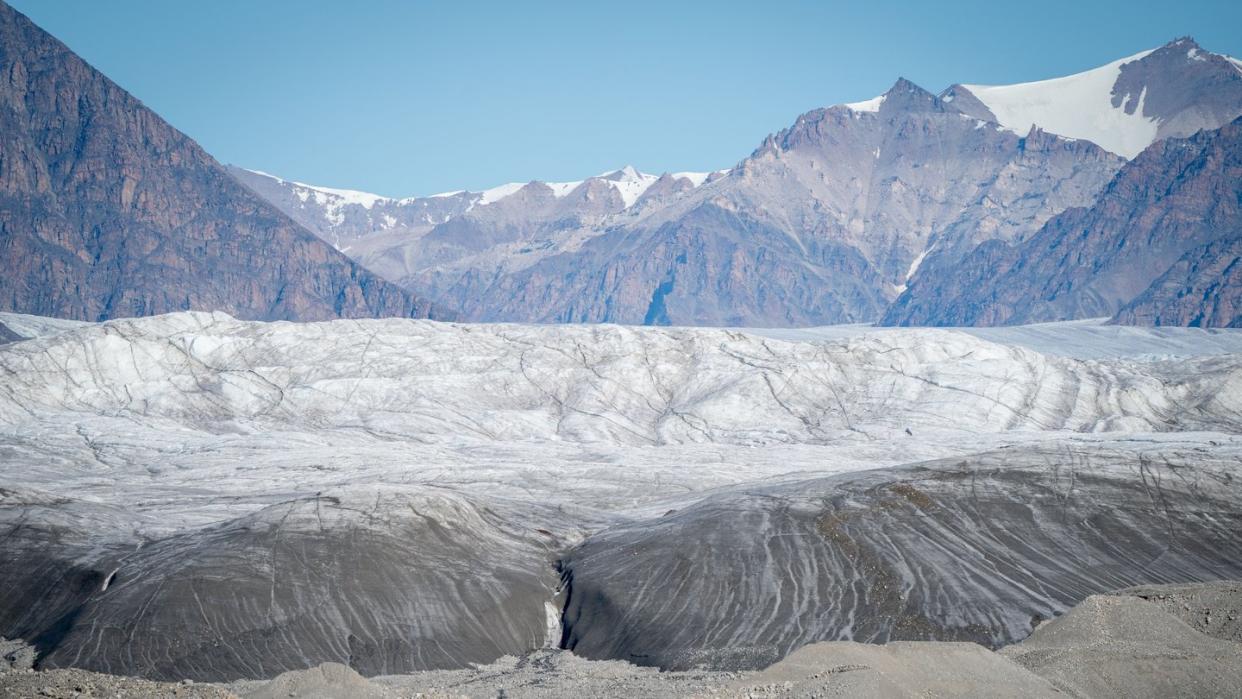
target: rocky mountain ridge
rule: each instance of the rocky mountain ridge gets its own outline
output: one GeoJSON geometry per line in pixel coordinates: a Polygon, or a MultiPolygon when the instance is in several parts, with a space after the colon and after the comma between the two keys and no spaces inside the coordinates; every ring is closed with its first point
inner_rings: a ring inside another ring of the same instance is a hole
{"type": "Polygon", "coordinates": [[[306,320],[394,315],[424,317],[433,313],[432,305],[352,262],[238,182],[199,146],[8,5],[0,1],[0,250],[10,266],[0,282],[0,308],[26,313],[91,320],[192,309],[223,310],[245,318],[306,320]]]}
{"type": "Polygon", "coordinates": [[[586,183],[562,198],[536,182],[492,203],[465,205],[423,233],[350,240],[348,251],[368,266],[459,311],[465,319],[555,322],[685,323],[715,325],[792,325],[866,321],[879,315],[925,258],[956,259],[982,238],[1020,239],[1069,206],[1086,205],[1124,161],[1087,142],[1068,141],[1033,128],[1025,137],[961,114],[929,92],[900,79],[873,111],[842,106],[808,112],[790,128],[768,138],[754,153],[729,171],[705,178],[701,184],[666,174],[626,208],[604,187],[593,191],[586,183]]]}
{"type": "Polygon", "coordinates": [[[936,96],[903,79],[874,99],[807,112],[729,170],[693,177],[670,175],[657,178],[626,170],[576,183],[507,185],[480,193],[458,192],[424,199],[350,201],[324,190],[235,169],[235,175],[373,270],[476,320],[774,326],[809,325],[896,319],[901,297],[916,276],[949,276],[966,255],[1022,242],[1064,210],[1092,205],[1125,160],[1153,142],[1219,126],[1242,113],[1242,66],[1234,59],[1203,50],[1189,38],[1076,75],[1037,83],[995,87],[956,85],[936,96]],[[644,190],[627,202],[608,178],[631,181],[644,190]]]}

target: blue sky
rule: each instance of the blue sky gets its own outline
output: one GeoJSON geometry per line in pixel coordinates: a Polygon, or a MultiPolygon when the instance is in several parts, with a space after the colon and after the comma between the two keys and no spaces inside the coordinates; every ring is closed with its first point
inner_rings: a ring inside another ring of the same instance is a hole
{"type": "Polygon", "coordinates": [[[1047,78],[1092,67],[1191,34],[1207,49],[1242,57],[1242,1],[912,2],[586,2],[241,1],[173,2],[166,0],[8,0],[222,160],[317,184],[405,196],[534,179],[571,180],[630,164],[644,171],[710,170],[730,166],[805,110],[879,95],[901,75],[935,92],[954,82],[1003,83],[1047,78]]]}

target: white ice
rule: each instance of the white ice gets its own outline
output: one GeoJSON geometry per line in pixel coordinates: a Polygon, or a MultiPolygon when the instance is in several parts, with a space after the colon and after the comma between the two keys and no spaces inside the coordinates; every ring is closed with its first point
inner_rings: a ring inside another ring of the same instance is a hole
{"type": "Polygon", "coordinates": [[[1124,64],[1141,59],[1152,53],[1153,49],[1078,74],[1041,81],[1002,86],[968,85],[963,86],[990,109],[1001,125],[1019,134],[1025,134],[1035,125],[1048,132],[1063,136],[1089,140],[1109,151],[1131,159],[1155,140],[1159,125],[1156,120],[1143,116],[1144,94],[1124,95],[1119,106],[1112,106],[1113,88],[1124,64]],[[1127,114],[1125,107],[1133,101],[1138,101],[1132,114],[1127,114]]]}
{"type": "Polygon", "coordinates": [[[183,313],[78,326],[45,324],[45,336],[0,347],[0,487],[41,490],[126,508],[146,519],[144,535],[156,536],[233,518],[273,503],[331,488],[364,485],[431,485],[629,517],[677,506],[714,488],[886,466],[1028,443],[1065,440],[1203,445],[1233,443],[1242,394],[1242,333],[1124,328],[1085,323],[978,331],[849,327],[783,331],[597,326],[464,325],[398,319],[300,324],[242,322],[221,314],[183,313]],[[1057,354],[1091,354],[1085,361],[1057,354]]]}

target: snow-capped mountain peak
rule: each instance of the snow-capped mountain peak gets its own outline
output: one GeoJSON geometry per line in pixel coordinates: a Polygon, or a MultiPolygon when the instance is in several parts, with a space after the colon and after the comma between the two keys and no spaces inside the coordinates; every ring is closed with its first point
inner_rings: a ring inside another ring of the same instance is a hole
{"type": "Polygon", "coordinates": [[[1113,88],[1120,78],[1122,66],[1143,59],[1154,51],[1145,51],[1094,69],[1068,76],[1033,82],[998,86],[967,84],[951,87],[946,99],[965,89],[989,109],[994,120],[1006,128],[1021,134],[1027,133],[1034,126],[1059,135],[1090,140],[1110,151],[1131,158],[1155,140],[1159,126],[1155,118],[1144,116],[1145,89],[1137,95],[1123,95],[1121,106],[1113,106],[1113,88]]]}
{"type": "Polygon", "coordinates": [[[640,172],[631,165],[627,165],[622,168],[613,172],[600,175],[599,178],[609,182],[620,194],[626,208],[631,207],[647,189],[658,180],[659,176],[640,172]]]}
{"type": "Polygon", "coordinates": [[[343,208],[356,205],[368,210],[382,202],[392,202],[390,198],[362,191],[325,187],[284,179],[272,174],[257,170],[246,170],[254,175],[273,180],[278,184],[286,188],[304,204],[316,205],[324,211],[324,217],[335,224],[339,224],[344,221],[343,208]]]}
{"type": "Polygon", "coordinates": [[[626,165],[620,169],[602,174],[597,177],[613,181],[635,181],[640,179],[645,176],[631,165],[626,165]]]}
{"type": "Polygon", "coordinates": [[[996,122],[1020,135],[1029,132],[1033,126],[1064,137],[1089,140],[1114,153],[1131,159],[1157,139],[1190,135],[1204,128],[1216,128],[1242,114],[1242,72],[1236,59],[1204,50],[1188,36],[1159,47],[1069,76],[1009,85],[957,84],[942,93],[942,100],[970,116],[996,122]]]}
{"type": "Polygon", "coordinates": [[[287,184],[297,190],[299,198],[305,201],[313,197],[321,204],[327,205],[334,202],[340,205],[355,204],[370,209],[378,202],[391,200],[387,197],[367,192],[355,190],[332,188],[283,179],[278,176],[258,170],[248,170],[257,175],[274,179],[280,183],[287,184]]]}
{"type": "Polygon", "coordinates": [[[843,106],[855,112],[869,112],[874,113],[879,111],[887,95],[880,95],[870,99],[851,103],[845,103],[843,106]]]}

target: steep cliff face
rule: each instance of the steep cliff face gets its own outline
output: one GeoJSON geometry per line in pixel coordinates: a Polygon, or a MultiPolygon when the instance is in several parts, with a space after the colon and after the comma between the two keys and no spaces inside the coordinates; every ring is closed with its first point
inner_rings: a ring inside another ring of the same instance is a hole
{"type": "Polygon", "coordinates": [[[1010,246],[997,242],[984,244],[953,268],[929,270],[885,313],[886,325],[998,325],[1115,315],[1124,322],[1212,326],[1236,324],[1238,239],[1242,232],[1242,122],[1241,118],[1215,131],[1201,132],[1190,138],[1156,142],[1120,171],[1093,206],[1066,211],[1026,241],[1010,246]]]}
{"type": "Polygon", "coordinates": [[[10,266],[0,280],[0,308],[27,313],[94,320],[188,309],[222,310],[243,318],[312,320],[343,317],[430,315],[431,306],[358,266],[237,182],[196,144],[13,9],[0,2],[0,253],[10,266]]]}

